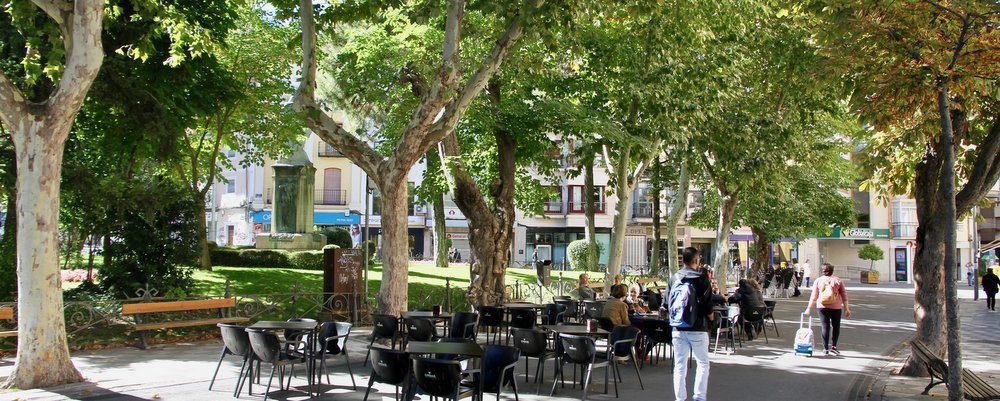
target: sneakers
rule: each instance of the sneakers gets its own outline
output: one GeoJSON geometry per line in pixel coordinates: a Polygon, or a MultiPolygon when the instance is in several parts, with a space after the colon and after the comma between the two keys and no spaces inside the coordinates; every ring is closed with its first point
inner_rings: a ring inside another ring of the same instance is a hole
{"type": "Polygon", "coordinates": [[[824,356],[828,356],[830,353],[830,351],[825,349],[824,348],[823,354],[824,352],[824,356]]]}
{"type": "Polygon", "coordinates": [[[839,350],[835,347],[833,347],[830,352],[834,354],[839,356],[840,354],[839,350]]]}

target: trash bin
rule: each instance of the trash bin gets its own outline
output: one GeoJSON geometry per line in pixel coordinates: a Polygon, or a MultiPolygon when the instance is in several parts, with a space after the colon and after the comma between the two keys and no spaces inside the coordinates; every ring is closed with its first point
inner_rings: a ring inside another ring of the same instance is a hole
{"type": "Polygon", "coordinates": [[[539,260],[535,262],[535,266],[538,284],[544,286],[549,286],[551,282],[551,268],[552,260],[539,260]]]}

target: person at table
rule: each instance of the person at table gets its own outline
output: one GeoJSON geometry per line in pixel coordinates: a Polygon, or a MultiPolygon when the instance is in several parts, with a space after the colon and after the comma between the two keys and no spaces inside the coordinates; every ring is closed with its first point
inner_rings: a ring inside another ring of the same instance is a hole
{"type": "Polygon", "coordinates": [[[611,320],[612,324],[616,325],[627,325],[631,324],[629,317],[629,308],[624,300],[627,295],[627,288],[623,285],[615,285],[611,287],[611,298],[605,303],[602,316],[611,320]]]}
{"type": "Polygon", "coordinates": [[[628,295],[625,301],[631,311],[638,313],[649,313],[650,310],[645,300],[641,297],[642,291],[640,284],[632,284],[628,289],[628,295]]]}
{"type": "Polygon", "coordinates": [[[728,300],[726,296],[722,294],[719,288],[718,284],[716,280],[711,280],[712,296],[712,304],[715,306],[723,307],[727,306],[728,300]]]}
{"type": "Polygon", "coordinates": [[[577,289],[577,294],[581,300],[592,300],[596,299],[596,294],[594,290],[588,286],[589,282],[589,277],[585,272],[579,276],[579,286],[577,289]]]}
{"type": "Polygon", "coordinates": [[[622,285],[623,283],[623,276],[620,274],[616,274],[614,277],[614,284],[612,285],[622,285]]]}
{"type": "MultiPolygon", "coordinates": [[[[730,301],[738,302],[740,307],[741,313],[746,313],[752,308],[766,307],[764,302],[762,293],[751,284],[752,280],[740,279],[738,283],[738,287],[735,293],[730,297],[730,301]]],[[[744,326],[744,331],[747,335],[748,340],[753,340],[755,333],[751,324],[747,322],[743,322],[744,326]]]]}

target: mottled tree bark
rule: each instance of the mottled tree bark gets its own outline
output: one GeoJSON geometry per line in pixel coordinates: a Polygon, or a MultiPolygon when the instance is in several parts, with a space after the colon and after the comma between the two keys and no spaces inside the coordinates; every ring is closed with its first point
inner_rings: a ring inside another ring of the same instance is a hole
{"type": "Polygon", "coordinates": [[[760,271],[764,270],[766,265],[769,263],[771,250],[771,239],[765,231],[757,227],[750,227],[754,237],[754,254],[755,264],[752,266],[748,266],[751,272],[751,277],[756,277],[760,271]]]}
{"type": "MultiPolygon", "coordinates": [[[[434,237],[435,257],[435,265],[438,267],[449,267],[448,253],[449,249],[446,230],[446,220],[445,216],[443,194],[436,194],[432,202],[434,221],[434,228],[433,233],[434,237]]],[[[434,155],[429,157],[437,156],[437,152],[432,152],[434,155]]]]}
{"type": "Polygon", "coordinates": [[[688,158],[684,156],[679,158],[681,168],[678,179],[678,184],[674,199],[672,200],[668,216],[666,222],[668,249],[668,261],[669,271],[663,274],[670,274],[679,270],[679,256],[676,245],[678,241],[676,231],[681,217],[686,210],[688,204],[687,200],[690,187],[691,171],[688,158]]]}
{"type": "Polygon", "coordinates": [[[715,257],[713,262],[714,276],[720,288],[727,288],[727,275],[730,264],[729,243],[729,238],[731,231],[733,222],[733,218],[738,201],[738,192],[732,193],[722,193],[720,190],[720,197],[722,201],[719,210],[719,222],[717,228],[717,234],[715,244],[715,257]]]}
{"type": "Polygon", "coordinates": [[[654,275],[660,273],[660,253],[661,231],[661,216],[660,201],[663,190],[662,161],[658,154],[650,168],[650,188],[652,203],[652,222],[653,240],[649,251],[650,255],[648,265],[648,273],[654,275]]]}

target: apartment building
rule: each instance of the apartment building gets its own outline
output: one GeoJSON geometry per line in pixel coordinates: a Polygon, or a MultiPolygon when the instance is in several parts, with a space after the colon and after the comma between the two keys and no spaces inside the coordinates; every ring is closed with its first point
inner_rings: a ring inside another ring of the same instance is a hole
{"type": "Polygon", "coordinates": [[[208,241],[214,241],[220,245],[237,245],[248,246],[254,244],[256,231],[252,219],[254,215],[255,205],[262,200],[263,167],[259,166],[242,167],[243,155],[233,150],[223,150],[220,157],[228,158],[234,169],[225,169],[221,171],[221,179],[217,181],[211,186],[207,195],[205,209],[208,234],[208,241]]]}

